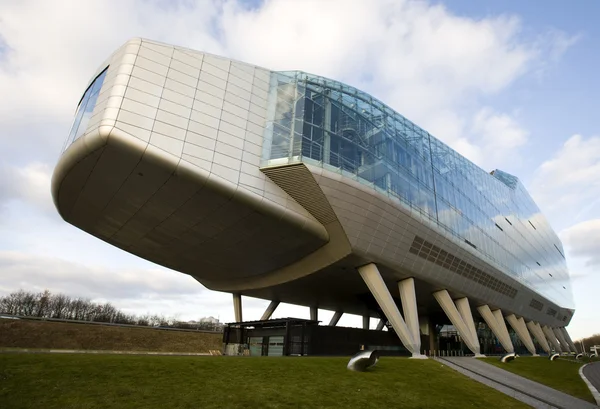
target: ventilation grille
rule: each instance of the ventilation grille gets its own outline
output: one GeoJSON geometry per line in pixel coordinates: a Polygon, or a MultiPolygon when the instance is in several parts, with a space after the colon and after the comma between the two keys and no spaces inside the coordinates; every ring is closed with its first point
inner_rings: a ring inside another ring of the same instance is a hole
{"type": "Polygon", "coordinates": [[[541,311],[543,307],[543,303],[535,299],[532,299],[530,302],[529,306],[539,311],[541,311]]]}
{"type": "Polygon", "coordinates": [[[416,235],[409,252],[458,274],[485,287],[514,299],[518,290],[502,282],[491,275],[438,247],[416,235]]]}
{"type": "Polygon", "coordinates": [[[557,312],[555,309],[549,307],[547,310],[547,315],[554,316],[556,316],[557,312]]]}
{"type": "Polygon", "coordinates": [[[264,168],[260,170],[266,175],[312,215],[322,224],[327,224],[337,220],[337,218],[330,204],[308,168],[302,164],[295,164],[272,168],[264,168]]]}

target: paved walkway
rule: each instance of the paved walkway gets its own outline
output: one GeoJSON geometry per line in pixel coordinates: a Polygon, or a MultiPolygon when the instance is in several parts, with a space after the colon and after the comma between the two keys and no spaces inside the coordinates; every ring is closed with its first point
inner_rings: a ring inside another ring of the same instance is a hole
{"type": "Polygon", "coordinates": [[[438,358],[439,361],[474,379],[498,390],[535,408],[583,409],[593,409],[598,407],[593,404],[517,375],[471,357],[451,357],[449,358],[438,358]]]}
{"type": "Polygon", "coordinates": [[[597,363],[593,363],[586,365],[583,369],[583,374],[596,390],[594,397],[600,406],[600,394],[597,392],[600,391],[600,362],[595,362],[597,363]]]}

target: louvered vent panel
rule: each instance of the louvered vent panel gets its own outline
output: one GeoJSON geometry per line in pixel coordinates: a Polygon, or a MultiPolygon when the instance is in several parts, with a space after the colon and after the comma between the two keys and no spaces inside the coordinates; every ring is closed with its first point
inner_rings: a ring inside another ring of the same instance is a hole
{"type": "Polygon", "coordinates": [[[472,265],[425,240],[416,235],[409,252],[449,270],[490,289],[514,299],[518,291],[513,287],[499,280],[490,274],[472,265]]]}
{"type": "Polygon", "coordinates": [[[335,213],[310,171],[302,163],[273,168],[265,168],[261,169],[270,179],[280,187],[317,219],[320,223],[324,225],[337,220],[335,213]]]}
{"type": "Polygon", "coordinates": [[[534,299],[532,299],[530,303],[530,307],[531,307],[539,311],[541,311],[543,307],[543,303],[538,300],[534,299]]]}

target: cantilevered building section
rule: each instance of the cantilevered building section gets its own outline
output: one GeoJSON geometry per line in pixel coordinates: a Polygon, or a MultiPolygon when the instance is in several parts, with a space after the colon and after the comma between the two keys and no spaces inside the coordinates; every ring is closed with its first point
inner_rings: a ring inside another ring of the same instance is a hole
{"type": "Polygon", "coordinates": [[[189,275],[210,289],[233,293],[237,321],[242,321],[242,294],[273,301],[263,317],[268,320],[280,301],[311,307],[311,319],[317,320],[317,308],[335,310],[333,326],[344,312],[380,319],[381,325],[395,331],[405,348],[415,356],[438,347],[436,334],[442,324],[453,324],[468,349],[476,355],[490,350],[487,334],[493,333],[500,347],[511,352],[517,344],[533,353],[575,349],[564,327],[571,321],[574,306],[562,244],[518,178],[501,171],[486,172],[372,96],[347,85],[303,72],[276,72],[201,52],[134,38],[115,52],[97,71],[79,103],[75,121],[53,176],[52,192],[57,209],[66,221],[128,252],[189,275]]]}

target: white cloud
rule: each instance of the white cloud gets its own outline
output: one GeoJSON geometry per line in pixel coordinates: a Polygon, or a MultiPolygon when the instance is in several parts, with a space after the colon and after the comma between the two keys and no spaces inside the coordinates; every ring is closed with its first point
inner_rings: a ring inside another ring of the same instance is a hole
{"type": "MultiPolygon", "coordinates": [[[[512,160],[515,161],[514,154],[515,150],[525,144],[528,138],[528,132],[520,127],[514,118],[507,114],[495,112],[490,107],[486,107],[479,110],[474,117],[471,127],[471,134],[479,136],[478,144],[480,147],[482,158],[478,158],[480,162],[484,158],[489,163],[502,163],[502,159],[506,159],[510,153],[513,157],[512,160]]],[[[484,166],[488,163],[479,162],[480,166],[484,166]]]]}
{"type": "Polygon", "coordinates": [[[38,162],[32,162],[22,167],[12,166],[0,166],[0,206],[5,205],[8,201],[17,200],[27,202],[46,212],[55,212],[50,191],[50,184],[52,169],[49,164],[38,162]]]}
{"type": "Polygon", "coordinates": [[[0,251],[0,266],[3,278],[0,288],[0,294],[7,294],[19,288],[36,292],[48,289],[53,292],[60,292],[73,296],[79,296],[97,300],[107,300],[124,309],[138,313],[151,312],[173,314],[179,315],[187,310],[195,310],[197,315],[210,315],[217,309],[226,307],[227,303],[222,295],[205,289],[189,276],[160,268],[112,269],[101,266],[85,265],[54,257],[40,256],[31,253],[10,251],[0,251]]]}
{"type": "Polygon", "coordinates": [[[581,258],[585,263],[585,267],[600,267],[600,219],[592,219],[577,224],[561,232],[560,237],[567,247],[569,254],[574,257],[581,258]]]}
{"type": "Polygon", "coordinates": [[[580,222],[600,202],[600,146],[600,137],[593,136],[588,138],[578,135],[572,135],[550,160],[546,161],[536,170],[532,186],[532,194],[538,204],[550,218],[550,220],[561,220],[563,215],[568,214],[573,215],[570,219],[572,223],[580,222]]]}

